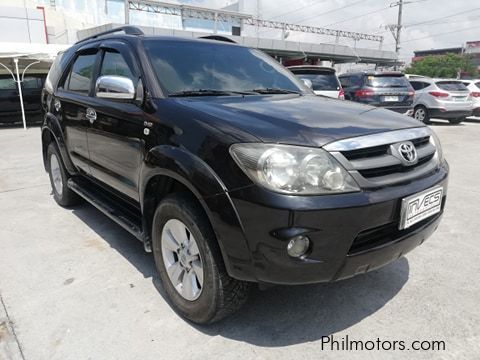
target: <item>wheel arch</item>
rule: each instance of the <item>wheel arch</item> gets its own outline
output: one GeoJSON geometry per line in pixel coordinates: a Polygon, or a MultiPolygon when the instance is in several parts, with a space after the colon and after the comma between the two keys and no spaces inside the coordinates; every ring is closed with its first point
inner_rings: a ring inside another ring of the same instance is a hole
{"type": "Polygon", "coordinates": [[[211,225],[221,252],[228,273],[235,278],[245,280],[253,280],[253,273],[250,268],[251,258],[241,221],[224,185],[212,169],[199,158],[182,149],[166,145],[153,148],[147,155],[141,172],[140,187],[140,202],[142,213],[142,220],[147,248],[151,245],[151,235],[153,216],[158,205],[165,196],[177,192],[188,193],[201,207],[211,225]],[[240,261],[241,265],[234,264],[231,260],[240,261]]]}
{"type": "Polygon", "coordinates": [[[64,165],[69,174],[73,174],[77,172],[68,155],[68,152],[65,144],[64,135],[63,131],[57,118],[53,114],[47,113],[45,117],[45,120],[41,129],[42,149],[42,153],[44,166],[45,170],[48,170],[48,163],[46,158],[48,145],[52,142],[54,142],[59,150],[64,165]]]}

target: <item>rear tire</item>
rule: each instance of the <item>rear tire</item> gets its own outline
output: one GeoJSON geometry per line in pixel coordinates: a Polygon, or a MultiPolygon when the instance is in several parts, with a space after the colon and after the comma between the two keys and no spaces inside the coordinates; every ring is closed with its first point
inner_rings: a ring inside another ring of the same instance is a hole
{"type": "Polygon", "coordinates": [[[69,207],[77,204],[81,201],[80,197],[69,188],[67,184],[69,176],[64,166],[62,159],[56,146],[54,143],[50,143],[47,150],[47,159],[48,169],[54,200],[60,205],[64,207],[69,207]]]}
{"type": "Polygon", "coordinates": [[[450,124],[455,125],[457,125],[463,122],[466,118],[464,117],[459,117],[461,118],[451,119],[448,120],[450,124]]]}
{"type": "Polygon", "coordinates": [[[196,324],[207,324],[215,322],[233,313],[243,305],[249,297],[250,283],[237,280],[229,277],[225,268],[217,241],[209,221],[200,205],[191,197],[181,194],[175,194],[165,198],[156,209],[153,221],[152,238],[153,250],[155,261],[163,286],[172,305],[183,316],[196,324]],[[188,290],[188,286],[193,286],[193,290],[188,290]]]}
{"type": "Polygon", "coordinates": [[[418,106],[414,108],[414,118],[419,121],[423,122],[425,124],[429,124],[431,123],[430,119],[430,115],[428,110],[425,106],[421,105],[418,106]]]}

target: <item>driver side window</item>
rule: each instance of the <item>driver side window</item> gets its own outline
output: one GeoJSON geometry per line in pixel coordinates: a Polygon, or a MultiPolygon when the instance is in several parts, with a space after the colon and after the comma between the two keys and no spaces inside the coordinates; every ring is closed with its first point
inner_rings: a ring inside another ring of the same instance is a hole
{"type": "Polygon", "coordinates": [[[112,75],[121,76],[126,77],[134,81],[134,77],[127,63],[121,54],[117,52],[107,51],[104,56],[99,76],[112,75]]]}

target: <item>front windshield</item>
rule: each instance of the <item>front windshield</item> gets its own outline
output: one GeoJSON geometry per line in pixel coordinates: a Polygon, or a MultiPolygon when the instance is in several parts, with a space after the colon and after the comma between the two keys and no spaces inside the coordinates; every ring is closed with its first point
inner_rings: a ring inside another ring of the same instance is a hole
{"type": "Polygon", "coordinates": [[[269,56],[260,51],[244,47],[220,43],[177,41],[169,41],[147,40],[144,45],[160,84],[169,95],[192,91],[207,90],[227,92],[231,91],[242,92],[249,92],[259,89],[281,89],[293,92],[304,92],[304,89],[291,73],[269,56]]]}

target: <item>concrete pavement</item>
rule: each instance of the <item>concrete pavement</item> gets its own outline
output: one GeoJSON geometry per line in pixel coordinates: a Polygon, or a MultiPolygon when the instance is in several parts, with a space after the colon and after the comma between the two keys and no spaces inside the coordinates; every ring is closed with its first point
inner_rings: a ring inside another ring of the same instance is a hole
{"type": "Polygon", "coordinates": [[[351,359],[476,359],[480,353],[480,284],[478,280],[480,272],[480,220],[480,121],[470,121],[458,126],[438,122],[432,126],[442,140],[445,155],[452,166],[446,213],[438,230],[427,242],[405,257],[380,270],[337,283],[294,287],[276,287],[263,291],[256,291],[245,307],[232,317],[210,327],[199,327],[182,320],[167,303],[155,272],[152,256],[143,252],[142,244],[91,206],[85,204],[70,210],[59,207],[52,198],[48,178],[42,167],[39,129],[0,129],[0,359],[242,359],[337,359],[347,357],[351,359]],[[322,336],[333,335],[335,339],[404,341],[409,345],[414,340],[445,341],[446,351],[332,351],[321,347],[322,336]]]}

